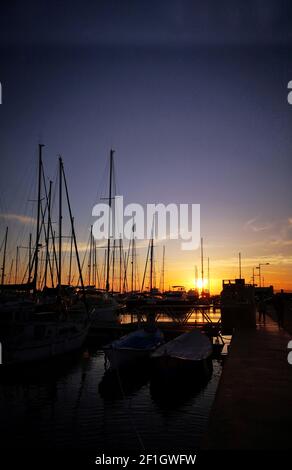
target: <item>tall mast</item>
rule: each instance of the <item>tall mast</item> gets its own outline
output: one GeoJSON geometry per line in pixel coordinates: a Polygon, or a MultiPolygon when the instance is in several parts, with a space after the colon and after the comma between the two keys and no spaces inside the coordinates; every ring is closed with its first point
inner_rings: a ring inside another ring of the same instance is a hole
{"type": "Polygon", "coordinates": [[[104,255],[103,272],[103,285],[106,290],[106,271],[107,255],[107,251],[105,248],[104,255]]]}
{"type": "Polygon", "coordinates": [[[111,149],[110,154],[110,165],[109,186],[109,213],[108,234],[108,238],[107,255],[106,276],[106,291],[108,292],[110,289],[109,279],[110,273],[110,250],[111,242],[110,244],[111,228],[111,221],[112,217],[111,216],[112,196],[112,181],[113,165],[113,161],[114,151],[115,150],[111,149]]]}
{"type": "MultiPolygon", "coordinates": [[[[52,279],[54,279],[55,273],[55,268],[56,270],[56,279],[58,283],[58,269],[57,256],[55,242],[56,237],[56,233],[55,229],[52,233],[53,254],[52,272],[52,279]]],[[[54,288],[54,283],[53,286],[54,288]]]]}
{"type": "Polygon", "coordinates": [[[154,249],[153,242],[153,232],[152,230],[152,235],[150,249],[150,292],[152,292],[153,286],[153,253],[154,249]]]}
{"type": "Polygon", "coordinates": [[[8,284],[11,284],[12,271],[13,269],[14,259],[12,259],[11,262],[9,274],[8,280],[8,284]]]}
{"type": "Polygon", "coordinates": [[[93,237],[93,241],[94,259],[94,285],[96,288],[98,284],[99,285],[98,277],[97,262],[97,249],[96,242],[93,237]]]}
{"type": "MultiPolygon", "coordinates": [[[[51,279],[51,284],[53,288],[54,286],[54,264],[56,268],[57,278],[57,284],[58,282],[59,276],[58,263],[55,242],[55,231],[53,231],[51,217],[51,195],[48,195],[46,187],[45,176],[43,171],[42,170],[43,176],[43,182],[47,204],[48,212],[48,229],[46,235],[46,246],[49,247],[50,234],[51,235],[52,242],[53,256],[52,262],[49,255],[48,258],[48,264],[50,269],[51,279]]],[[[51,187],[53,183],[50,180],[50,193],[51,191],[51,187]]]]}
{"type": "Polygon", "coordinates": [[[150,292],[152,291],[153,287],[153,237],[151,241],[150,256],[150,292]]]}
{"type": "MultiPolygon", "coordinates": [[[[72,264],[72,260],[73,242],[73,231],[71,228],[71,232],[70,249],[69,267],[68,284],[69,285],[71,285],[72,264]]],[[[74,217],[72,219],[74,225],[74,217]]]]}
{"type": "Polygon", "coordinates": [[[82,291],[83,291],[84,302],[88,313],[88,308],[86,303],[85,292],[84,284],[83,280],[82,271],[79,255],[77,244],[76,235],[74,227],[74,219],[72,213],[69,196],[67,184],[64,169],[62,160],[61,159],[60,169],[61,171],[60,176],[63,177],[67,203],[68,207],[70,220],[74,243],[75,252],[77,263],[79,274],[79,278],[81,282],[82,291]]]}
{"type": "Polygon", "coordinates": [[[91,283],[91,279],[92,263],[92,224],[90,230],[89,244],[89,248],[88,265],[88,284],[90,287],[91,283]]]}
{"type": "Polygon", "coordinates": [[[162,265],[161,282],[161,289],[163,293],[164,291],[164,285],[165,269],[165,245],[163,245],[163,252],[162,265]]]}
{"type": "Polygon", "coordinates": [[[40,267],[39,271],[40,273],[39,277],[38,288],[41,289],[42,287],[42,273],[44,261],[43,252],[43,250],[40,255],[40,267]]]}
{"type": "Polygon", "coordinates": [[[134,233],[135,229],[135,224],[133,224],[132,231],[132,242],[131,259],[131,290],[132,294],[134,290],[134,269],[135,247],[134,233]]]}
{"type": "Polygon", "coordinates": [[[4,285],[5,273],[6,255],[7,246],[8,230],[8,225],[6,228],[4,244],[4,251],[3,255],[2,270],[1,283],[2,287],[4,285]]]}
{"type": "Polygon", "coordinates": [[[141,292],[143,292],[144,288],[145,281],[146,275],[148,264],[149,257],[151,246],[151,241],[150,239],[148,246],[148,248],[147,252],[145,265],[144,270],[142,282],[141,288],[141,292]]]}
{"type": "Polygon", "coordinates": [[[119,292],[122,293],[122,240],[120,237],[119,242],[119,275],[120,273],[119,280],[119,292]]]}
{"type": "Polygon", "coordinates": [[[90,265],[90,284],[88,285],[93,285],[94,283],[94,250],[93,241],[92,228],[92,224],[91,226],[91,236],[90,234],[91,240],[91,248],[90,265]]]}
{"type": "Polygon", "coordinates": [[[114,286],[115,270],[115,238],[113,241],[113,247],[112,264],[112,294],[114,291],[114,286]]]}
{"type": "Polygon", "coordinates": [[[209,296],[210,294],[210,265],[209,256],[207,259],[208,278],[208,286],[209,296]]]}
{"type": "Polygon", "coordinates": [[[50,181],[49,184],[48,203],[47,201],[48,207],[47,225],[47,229],[46,238],[47,238],[46,243],[46,257],[45,264],[44,283],[44,287],[48,286],[47,285],[47,274],[49,261],[49,254],[50,256],[49,249],[49,239],[50,239],[49,235],[51,219],[51,195],[52,185],[52,181],[50,181]]]}
{"type": "Polygon", "coordinates": [[[43,144],[39,144],[39,157],[38,178],[38,197],[37,218],[36,237],[35,258],[35,262],[34,281],[33,279],[34,285],[34,290],[36,293],[37,287],[38,265],[39,261],[40,233],[40,227],[41,205],[41,186],[42,164],[42,150],[44,146],[43,144]]]}
{"type": "Polygon", "coordinates": [[[32,235],[30,232],[29,237],[29,264],[28,269],[29,267],[28,283],[32,282],[31,281],[32,265],[32,235]]]}
{"type": "Polygon", "coordinates": [[[18,271],[19,257],[19,246],[17,246],[16,251],[16,256],[15,273],[15,278],[14,283],[17,284],[18,275],[18,271]]]}
{"type": "Polygon", "coordinates": [[[201,271],[202,287],[202,295],[204,292],[204,267],[203,250],[203,239],[201,236],[201,271]]]}
{"type": "Polygon", "coordinates": [[[124,279],[123,288],[124,292],[128,291],[128,284],[127,280],[128,272],[128,267],[130,255],[131,245],[131,239],[130,237],[127,253],[125,256],[124,261],[124,279]]]}
{"type": "Polygon", "coordinates": [[[62,164],[63,166],[61,155],[59,158],[59,250],[58,277],[58,281],[59,287],[61,287],[62,271],[62,164]]]}

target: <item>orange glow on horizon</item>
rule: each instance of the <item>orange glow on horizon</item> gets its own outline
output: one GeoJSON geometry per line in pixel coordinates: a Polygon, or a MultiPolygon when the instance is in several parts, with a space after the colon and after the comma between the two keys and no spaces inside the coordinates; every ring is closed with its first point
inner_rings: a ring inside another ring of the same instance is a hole
{"type": "Polygon", "coordinates": [[[208,288],[208,283],[209,285],[208,279],[204,278],[205,279],[200,279],[194,280],[194,286],[200,290],[208,288]]]}

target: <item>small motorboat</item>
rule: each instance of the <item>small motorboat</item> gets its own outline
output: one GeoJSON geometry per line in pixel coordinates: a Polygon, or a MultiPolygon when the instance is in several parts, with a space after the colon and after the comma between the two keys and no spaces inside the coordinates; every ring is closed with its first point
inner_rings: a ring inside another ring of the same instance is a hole
{"type": "Polygon", "coordinates": [[[209,373],[212,369],[212,345],[208,337],[199,330],[195,329],[193,331],[185,333],[168,342],[156,349],[151,355],[152,363],[156,372],[165,374],[170,376],[187,372],[191,373],[195,371],[209,373]]]}
{"type": "Polygon", "coordinates": [[[163,333],[158,329],[149,329],[143,328],[128,334],[110,343],[103,348],[106,358],[109,362],[112,369],[114,369],[135,364],[150,357],[150,356],[157,348],[163,344],[164,340],[163,333]]]}

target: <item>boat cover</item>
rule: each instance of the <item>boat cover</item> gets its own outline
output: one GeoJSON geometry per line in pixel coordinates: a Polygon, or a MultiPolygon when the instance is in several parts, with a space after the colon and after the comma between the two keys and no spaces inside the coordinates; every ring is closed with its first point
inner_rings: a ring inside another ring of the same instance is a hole
{"type": "Polygon", "coordinates": [[[163,345],[158,348],[152,355],[153,358],[157,358],[165,355],[185,360],[198,361],[202,360],[208,357],[212,354],[212,346],[210,341],[207,336],[203,334],[198,330],[194,329],[193,331],[189,332],[183,334],[163,345]]]}
{"type": "Polygon", "coordinates": [[[143,329],[141,329],[128,334],[124,336],[119,339],[114,341],[109,345],[105,348],[124,349],[140,349],[138,350],[147,349],[151,349],[156,347],[163,343],[163,335],[160,330],[156,330],[153,332],[148,332],[143,329]]]}

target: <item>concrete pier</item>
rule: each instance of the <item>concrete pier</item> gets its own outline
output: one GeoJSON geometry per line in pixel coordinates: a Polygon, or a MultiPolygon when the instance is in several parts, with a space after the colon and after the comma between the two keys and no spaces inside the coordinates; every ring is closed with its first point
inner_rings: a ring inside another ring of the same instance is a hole
{"type": "Polygon", "coordinates": [[[210,416],[208,429],[203,441],[203,449],[213,450],[236,449],[276,450],[281,449],[292,449],[292,366],[288,364],[287,358],[288,354],[287,345],[292,336],[278,326],[268,315],[265,324],[258,324],[256,330],[241,329],[234,334],[226,360],[210,416]]]}

